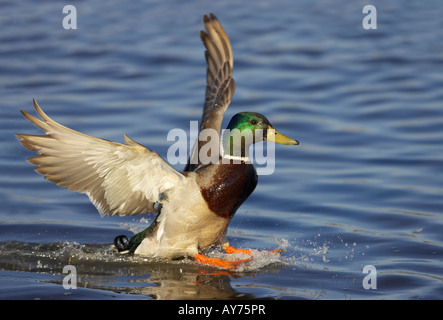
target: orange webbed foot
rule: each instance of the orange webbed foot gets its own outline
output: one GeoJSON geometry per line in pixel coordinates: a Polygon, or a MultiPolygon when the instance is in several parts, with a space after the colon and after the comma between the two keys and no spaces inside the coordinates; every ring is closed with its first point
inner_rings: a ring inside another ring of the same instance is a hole
{"type": "Polygon", "coordinates": [[[283,249],[278,249],[274,250],[268,250],[269,253],[282,253],[283,251],[283,249]]]}
{"type": "Polygon", "coordinates": [[[224,247],[224,251],[229,254],[237,253],[248,254],[246,255],[251,255],[251,250],[247,249],[238,249],[233,247],[229,245],[225,246],[227,247],[224,247]]]}
{"type": "Polygon", "coordinates": [[[201,263],[219,267],[229,269],[233,268],[243,263],[251,260],[251,258],[240,260],[234,260],[232,261],[228,260],[224,260],[217,258],[212,258],[205,256],[201,254],[197,254],[195,257],[195,260],[201,263]]]}
{"type": "MultiPolygon", "coordinates": [[[[238,253],[246,254],[248,255],[252,255],[251,250],[247,249],[238,249],[233,247],[229,245],[228,244],[225,248],[224,246],[224,251],[229,254],[238,253]]],[[[284,250],[280,249],[276,249],[278,250],[270,250],[267,252],[272,253],[280,253],[284,250]]]]}

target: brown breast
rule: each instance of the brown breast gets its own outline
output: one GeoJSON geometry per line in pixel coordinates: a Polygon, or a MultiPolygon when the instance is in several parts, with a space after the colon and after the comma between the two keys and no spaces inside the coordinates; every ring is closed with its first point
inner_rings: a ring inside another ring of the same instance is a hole
{"type": "Polygon", "coordinates": [[[248,197],[253,191],[257,184],[257,174],[253,165],[242,163],[240,164],[217,164],[208,166],[198,170],[199,178],[197,181],[200,186],[201,192],[209,207],[213,212],[222,217],[231,219],[238,208],[248,197]]]}

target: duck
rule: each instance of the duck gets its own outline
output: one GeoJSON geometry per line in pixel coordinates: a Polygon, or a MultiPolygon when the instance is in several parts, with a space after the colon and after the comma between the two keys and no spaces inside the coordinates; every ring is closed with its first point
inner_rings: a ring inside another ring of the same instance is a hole
{"type": "MultiPolygon", "coordinates": [[[[233,116],[220,139],[198,139],[186,165],[182,171],[177,170],[158,154],[135,141],[124,134],[124,143],[115,142],[85,134],[67,127],[50,118],[33,98],[34,108],[40,119],[21,109],[24,117],[43,131],[45,135],[15,134],[19,141],[25,148],[38,153],[28,160],[45,179],[61,187],[87,195],[102,217],[106,215],[130,216],[151,212],[155,214],[155,219],[147,228],[129,238],[124,235],[115,237],[114,245],[118,252],[167,259],[193,259],[198,263],[225,269],[232,269],[252,259],[251,249],[240,249],[230,246],[227,234],[227,228],[237,210],[256,188],[258,180],[257,172],[249,157],[249,147],[257,142],[268,141],[285,145],[299,145],[298,141],[279,133],[264,115],[254,112],[239,112],[233,116]],[[212,248],[220,248],[230,257],[235,253],[241,253],[241,258],[224,259],[211,257],[206,252],[212,248]]],[[[208,130],[220,134],[222,121],[235,90],[235,82],[233,76],[233,55],[229,38],[216,16],[211,13],[202,17],[205,30],[199,33],[205,48],[205,58],[207,63],[205,96],[199,134],[208,130]]]]}

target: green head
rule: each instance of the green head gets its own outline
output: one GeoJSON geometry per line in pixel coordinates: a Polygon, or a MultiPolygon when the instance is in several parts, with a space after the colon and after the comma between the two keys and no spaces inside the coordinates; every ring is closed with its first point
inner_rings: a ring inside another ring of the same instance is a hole
{"type": "Polygon", "coordinates": [[[223,146],[225,154],[229,150],[229,155],[240,155],[242,156],[246,155],[250,145],[262,141],[270,141],[281,144],[288,145],[299,145],[298,141],[283,135],[276,130],[265,116],[261,114],[252,112],[241,112],[233,116],[227,127],[227,132],[226,136],[224,135],[223,142],[223,146]],[[237,148],[238,152],[234,152],[237,148]],[[240,145],[240,140],[241,142],[241,148],[240,145]]]}

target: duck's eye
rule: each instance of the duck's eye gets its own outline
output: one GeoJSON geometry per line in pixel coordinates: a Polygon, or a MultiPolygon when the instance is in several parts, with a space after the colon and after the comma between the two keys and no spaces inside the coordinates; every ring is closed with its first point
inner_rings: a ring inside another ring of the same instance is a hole
{"type": "Polygon", "coordinates": [[[257,124],[257,120],[253,119],[253,121],[252,119],[250,123],[253,125],[256,125],[257,124]]]}

